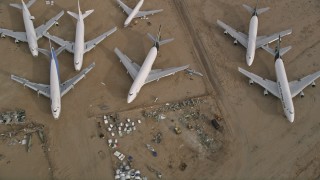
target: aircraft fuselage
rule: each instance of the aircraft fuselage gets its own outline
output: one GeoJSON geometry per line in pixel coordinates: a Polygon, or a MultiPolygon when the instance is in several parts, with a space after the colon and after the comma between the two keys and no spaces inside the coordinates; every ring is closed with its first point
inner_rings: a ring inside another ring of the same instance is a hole
{"type": "Polygon", "coordinates": [[[25,27],[27,39],[28,41],[28,45],[31,52],[33,56],[38,56],[38,47],[36,34],[32,19],[30,18],[32,17],[27,7],[23,1],[22,2],[22,7],[23,19],[25,27]]]}
{"type": "Polygon", "coordinates": [[[124,23],[124,27],[126,27],[131,23],[132,19],[136,16],[143,4],[144,0],[140,0],[138,3],[127,18],[124,23]]]}
{"type": "Polygon", "coordinates": [[[77,20],[76,31],[75,43],[74,60],[74,64],[76,71],[80,71],[81,68],[83,63],[84,45],[84,23],[82,13],[79,13],[79,19],[77,20]]]}
{"type": "Polygon", "coordinates": [[[50,93],[51,105],[51,109],[54,119],[58,119],[60,115],[61,109],[61,102],[60,85],[59,72],[59,68],[56,55],[54,50],[52,47],[51,52],[50,71],[50,93]]]}
{"type": "Polygon", "coordinates": [[[257,33],[258,27],[258,18],[255,14],[251,19],[250,21],[248,37],[248,45],[246,55],[246,59],[248,66],[252,66],[251,65],[253,62],[255,54],[256,46],[257,33]]]}
{"type": "Polygon", "coordinates": [[[280,100],[281,100],[284,112],[287,118],[290,122],[293,122],[294,120],[294,108],[290,90],[290,88],[287,77],[285,69],[283,62],[281,58],[277,58],[275,62],[275,69],[277,80],[277,84],[280,96],[280,100]]]}
{"type": "Polygon", "coordinates": [[[157,56],[158,51],[156,47],[154,45],[150,50],[148,54],[135,79],[129,91],[127,102],[130,103],[135,99],[141,88],[144,84],[151,70],[153,64],[157,56]]]}

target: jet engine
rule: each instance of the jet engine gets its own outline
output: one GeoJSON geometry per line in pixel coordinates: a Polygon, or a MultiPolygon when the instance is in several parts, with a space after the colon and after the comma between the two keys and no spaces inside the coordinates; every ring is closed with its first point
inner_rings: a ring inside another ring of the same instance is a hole
{"type": "Polygon", "coordinates": [[[254,83],[252,79],[249,79],[249,85],[253,85],[254,83]]]}
{"type": "Polygon", "coordinates": [[[226,35],[229,33],[225,30],[224,33],[226,35]]]}
{"type": "Polygon", "coordinates": [[[59,26],[59,22],[55,22],[55,26],[59,26]]]}
{"type": "Polygon", "coordinates": [[[313,88],[316,87],[316,83],[313,81],[311,84],[311,85],[313,88]]]}
{"type": "Polygon", "coordinates": [[[19,43],[19,40],[15,39],[15,42],[16,44],[19,43]]]}
{"type": "Polygon", "coordinates": [[[304,96],[304,94],[302,90],[300,93],[300,98],[303,98],[304,96]]]}
{"type": "Polygon", "coordinates": [[[234,45],[237,45],[238,41],[236,39],[234,42],[234,45]]]}
{"type": "Polygon", "coordinates": [[[1,34],[1,38],[5,38],[6,36],[3,34],[1,34]]]}
{"type": "Polygon", "coordinates": [[[265,88],[264,92],[264,96],[267,96],[269,94],[267,90],[265,88]]]}

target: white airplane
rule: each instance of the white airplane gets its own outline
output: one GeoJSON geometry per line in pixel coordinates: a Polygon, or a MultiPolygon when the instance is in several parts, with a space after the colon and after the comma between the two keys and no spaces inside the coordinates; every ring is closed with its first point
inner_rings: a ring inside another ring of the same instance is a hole
{"type": "Polygon", "coordinates": [[[146,16],[155,14],[163,11],[163,9],[156,10],[144,11],[139,11],[141,7],[143,4],[144,0],[140,0],[137,5],[136,5],[134,9],[129,8],[128,6],[124,4],[121,0],[117,0],[117,2],[119,5],[128,16],[124,23],[124,27],[126,27],[131,23],[132,19],[142,17],[146,17],[146,16]]]}
{"type": "Polygon", "coordinates": [[[81,68],[83,63],[83,56],[84,54],[92,49],[99,43],[117,30],[117,27],[115,27],[94,39],[86,42],[84,42],[84,19],[91,14],[94,10],[90,10],[86,11],[83,15],[80,9],[79,0],[78,2],[78,14],[72,13],[74,12],[67,11],[68,14],[77,19],[76,33],[75,42],[66,41],[58,37],[50,35],[49,33],[44,34],[44,36],[52,40],[61,46],[65,46],[67,51],[71,53],[74,53],[74,62],[75,70],[79,72],[81,68]]]}
{"type": "MultiPolygon", "coordinates": [[[[235,30],[221,21],[217,19],[217,24],[224,29],[225,29],[224,34],[229,34],[235,39],[234,43],[236,46],[239,41],[247,50],[246,55],[246,61],[249,67],[253,62],[254,58],[256,49],[261,47],[276,40],[277,40],[278,36],[282,37],[291,34],[292,30],[291,29],[270,35],[271,36],[257,36],[258,24],[258,15],[269,10],[269,7],[265,8],[257,9],[257,4],[254,9],[250,7],[247,5],[243,4],[243,6],[248,12],[252,14],[251,21],[250,19],[249,31],[248,35],[245,34],[241,32],[239,32],[235,30]]],[[[258,5],[258,0],[257,3],[258,5]]]]}
{"type": "Polygon", "coordinates": [[[310,85],[315,88],[315,80],[320,77],[320,71],[313,74],[307,76],[301,79],[289,82],[288,81],[286,73],[283,62],[281,56],[291,49],[291,46],[284,48],[280,49],[280,40],[278,40],[278,44],[274,52],[269,46],[263,46],[261,47],[270,53],[275,56],[275,70],[276,74],[277,82],[271,81],[267,79],[262,78],[239,67],[238,69],[241,73],[250,78],[249,83],[251,86],[255,82],[262,86],[265,90],[264,91],[264,95],[268,95],[268,92],[272,93],[273,95],[277,97],[281,100],[284,112],[288,120],[292,123],[294,120],[294,108],[292,98],[300,93],[300,97],[304,97],[303,89],[307,86],[310,85]]]}
{"type": "Polygon", "coordinates": [[[158,35],[159,36],[155,37],[148,33],[149,38],[154,42],[154,44],[150,50],[142,66],[140,66],[131,60],[117,48],[114,49],[114,51],[117,55],[127,70],[127,71],[133,79],[134,81],[129,91],[127,99],[127,103],[131,103],[136,97],[143,85],[166,76],[172,75],[179,71],[185,70],[190,66],[188,65],[179,67],[175,67],[164,69],[157,69],[151,70],[153,64],[157,56],[157,55],[160,45],[162,45],[172,41],[173,39],[174,38],[170,39],[161,40],[160,38],[160,34],[161,26],[160,26],[158,35]]]}
{"type": "Polygon", "coordinates": [[[0,33],[2,38],[6,37],[4,36],[9,36],[15,38],[15,43],[16,43],[20,42],[18,41],[27,42],[29,46],[29,48],[33,56],[38,56],[38,47],[37,40],[43,36],[43,32],[47,31],[50,27],[54,24],[58,25],[57,21],[64,13],[64,11],[62,11],[57,15],[50,20],[45,24],[42,25],[35,29],[33,23],[32,19],[34,21],[35,17],[31,15],[28,9],[36,0],[30,0],[26,5],[23,0],[21,0],[22,4],[10,4],[10,6],[20,9],[22,9],[24,23],[26,32],[15,32],[11,30],[5,29],[0,28],[0,33]]]}
{"type": "Polygon", "coordinates": [[[46,97],[50,98],[51,102],[51,109],[54,119],[58,119],[60,115],[61,109],[61,98],[72,88],[74,88],[74,85],[80,81],[95,65],[95,63],[93,63],[85,69],[80,72],[79,74],[68,80],[63,83],[60,83],[59,69],[57,57],[65,48],[66,47],[60,47],[56,52],[50,43],[51,52],[45,49],[38,49],[40,52],[50,57],[51,58],[50,67],[50,83],[49,85],[34,83],[27,80],[14,75],[11,75],[11,79],[16,81],[36,91],[37,91],[38,95],[41,94],[45,96],[46,97]]]}

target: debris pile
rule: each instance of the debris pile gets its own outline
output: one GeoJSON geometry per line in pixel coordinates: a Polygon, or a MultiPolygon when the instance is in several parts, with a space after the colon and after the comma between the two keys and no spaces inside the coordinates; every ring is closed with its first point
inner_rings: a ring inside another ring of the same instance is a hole
{"type": "Polygon", "coordinates": [[[131,169],[130,160],[128,164],[124,160],[123,162],[118,165],[120,166],[116,169],[115,176],[115,180],[147,180],[147,177],[143,176],[142,175],[140,171],[141,170],[136,170],[132,168],[131,169]]]}
{"type": "Polygon", "coordinates": [[[43,130],[44,128],[44,126],[40,124],[31,123],[14,130],[13,130],[3,133],[0,134],[0,139],[6,141],[8,145],[15,145],[17,144],[26,145],[27,151],[28,152],[32,151],[31,150],[32,142],[32,135],[33,133],[37,133],[40,139],[41,143],[45,144],[47,142],[46,141],[43,130]]]}
{"type": "Polygon", "coordinates": [[[162,134],[163,133],[159,132],[155,135],[154,136],[152,140],[154,142],[158,144],[162,141],[162,134]]]}
{"type": "Polygon", "coordinates": [[[104,115],[103,118],[104,123],[107,127],[107,131],[110,132],[110,133],[112,137],[118,134],[120,138],[121,137],[129,134],[136,130],[136,123],[140,124],[141,122],[141,120],[137,120],[137,122],[134,121],[128,118],[127,118],[125,122],[120,122],[120,120],[114,120],[119,118],[113,118],[112,116],[108,115],[104,115]],[[115,123],[112,123],[112,119],[113,121],[115,123]]]}
{"type": "Polygon", "coordinates": [[[148,170],[156,174],[157,178],[161,179],[162,177],[162,173],[161,172],[156,170],[150,166],[147,165],[148,170]]]}
{"type": "Polygon", "coordinates": [[[0,114],[0,124],[17,124],[24,123],[25,121],[26,115],[25,110],[19,109],[18,109],[14,111],[8,111],[0,114]]]}
{"type": "Polygon", "coordinates": [[[181,102],[173,103],[172,104],[168,103],[156,109],[149,111],[145,111],[143,112],[143,116],[147,118],[153,118],[157,120],[158,121],[166,118],[164,114],[166,112],[171,111],[175,111],[183,109],[187,107],[193,107],[197,106],[202,103],[204,103],[204,101],[203,100],[199,98],[194,98],[196,99],[188,99],[181,102]]]}

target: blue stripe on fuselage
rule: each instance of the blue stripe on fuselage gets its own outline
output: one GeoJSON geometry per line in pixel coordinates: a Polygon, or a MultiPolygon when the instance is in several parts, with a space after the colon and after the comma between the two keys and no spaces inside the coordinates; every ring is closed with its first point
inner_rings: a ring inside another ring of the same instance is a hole
{"type": "Polygon", "coordinates": [[[60,78],[59,69],[59,65],[57,59],[56,52],[55,54],[54,48],[51,48],[51,59],[53,59],[55,61],[57,73],[58,75],[58,79],[60,85],[60,78]]]}

